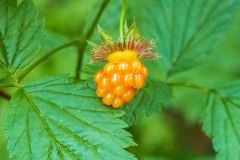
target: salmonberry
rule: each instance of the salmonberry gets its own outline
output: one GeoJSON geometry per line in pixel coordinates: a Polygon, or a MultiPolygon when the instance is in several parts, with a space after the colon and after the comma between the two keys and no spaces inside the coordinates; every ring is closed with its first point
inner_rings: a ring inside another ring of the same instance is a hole
{"type": "MultiPolygon", "coordinates": [[[[113,58],[114,60],[106,64],[103,69],[96,73],[94,78],[96,85],[97,83],[97,88],[96,92],[99,97],[103,97],[102,101],[106,104],[111,105],[115,108],[119,107],[123,104],[130,101],[133,97],[136,90],[141,88],[143,85],[148,73],[146,68],[137,58],[129,59],[129,57],[122,57],[119,60],[115,58],[113,58]]],[[[129,51],[124,51],[127,52],[129,51]]]]}
{"type": "MultiPolygon", "coordinates": [[[[122,105],[132,100],[136,91],[143,87],[145,80],[148,75],[148,71],[146,67],[141,63],[140,59],[153,59],[157,58],[157,54],[152,49],[153,45],[153,41],[145,41],[137,35],[132,34],[122,42],[107,41],[100,45],[93,46],[92,55],[92,62],[108,61],[108,63],[104,66],[102,70],[98,71],[95,75],[94,80],[97,86],[96,93],[98,97],[102,98],[102,102],[107,105],[111,106],[114,108],[118,108],[122,105]]],[[[129,31],[129,34],[135,32],[129,31]]]]}

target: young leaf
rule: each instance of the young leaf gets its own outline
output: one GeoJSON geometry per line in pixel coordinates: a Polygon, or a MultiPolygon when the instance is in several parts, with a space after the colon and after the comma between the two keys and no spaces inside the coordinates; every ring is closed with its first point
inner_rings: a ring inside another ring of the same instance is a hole
{"type": "Polygon", "coordinates": [[[203,123],[203,129],[207,134],[209,136],[213,139],[213,144],[215,149],[217,153],[217,160],[229,160],[227,159],[235,160],[239,160],[240,158],[240,125],[239,127],[240,121],[240,100],[239,102],[240,96],[240,89],[239,87],[240,81],[236,83],[219,89],[218,88],[217,93],[210,93],[207,98],[206,108],[204,112],[203,123]]]}
{"type": "Polygon", "coordinates": [[[0,62],[9,70],[14,73],[19,69],[23,68],[25,66],[30,63],[32,59],[36,56],[41,47],[41,41],[43,33],[44,25],[43,21],[40,17],[38,11],[34,6],[32,1],[28,0],[24,0],[17,8],[16,4],[16,0],[0,0],[0,58],[0,62]]]}
{"type": "Polygon", "coordinates": [[[79,83],[70,78],[62,76],[44,79],[27,85],[17,91],[12,98],[6,112],[5,121],[5,131],[8,141],[8,148],[10,156],[20,160],[39,159],[40,156],[42,160],[54,159],[69,160],[106,160],[113,159],[120,160],[124,159],[133,160],[135,157],[122,148],[124,148],[135,145],[129,133],[122,129],[128,126],[119,118],[123,115],[123,111],[112,110],[102,105],[101,101],[96,97],[94,87],[91,83],[85,82],[79,83]]]}
{"type": "MultiPolygon", "coordinates": [[[[233,17],[237,7],[237,0],[229,0],[225,1],[221,0],[153,0],[147,1],[141,6],[145,9],[137,10],[133,13],[137,14],[136,21],[141,23],[141,31],[145,30],[150,37],[156,39],[158,50],[162,56],[160,60],[165,66],[168,76],[191,69],[196,66],[205,55],[210,53],[216,45],[222,38],[226,30],[234,19],[233,17]]],[[[136,6],[138,4],[132,4],[132,6],[136,6]]]]}
{"type": "Polygon", "coordinates": [[[161,82],[148,82],[145,87],[138,91],[131,102],[126,104],[124,108],[124,109],[126,113],[122,118],[128,125],[131,125],[135,123],[139,120],[152,114],[155,113],[159,112],[160,109],[169,103],[172,97],[172,92],[170,88],[165,83],[161,82]]]}

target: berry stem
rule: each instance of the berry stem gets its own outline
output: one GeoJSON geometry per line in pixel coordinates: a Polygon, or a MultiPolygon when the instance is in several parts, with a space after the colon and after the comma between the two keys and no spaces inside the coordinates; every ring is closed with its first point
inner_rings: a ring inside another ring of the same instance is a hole
{"type": "Polygon", "coordinates": [[[122,7],[120,21],[120,41],[123,42],[124,36],[125,32],[124,34],[124,20],[125,12],[126,4],[126,0],[123,0],[122,3],[122,7]]]}
{"type": "Polygon", "coordinates": [[[84,57],[84,52],[86,48],[87,44],[87,42],[86,41],[91,37],[96,26],[101,16],[108,4],[109,4],[110,0],[103,0],[102,4],[92,24],[91,25],[91,26],[83,38],[82,38],[84,43],[80,46],[79,45],[78,54],[76,69],[75,77],[78,79],[80,79],[80,74],[83,61],[84,57]]]}

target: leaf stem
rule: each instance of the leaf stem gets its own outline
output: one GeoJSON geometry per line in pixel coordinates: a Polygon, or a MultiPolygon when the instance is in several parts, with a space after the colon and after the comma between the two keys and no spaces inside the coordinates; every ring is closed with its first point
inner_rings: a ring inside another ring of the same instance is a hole
{"type": "Polygon", "coordinates": [[[125,12],[126,4],[126,0],[123,0],[122,3],[122,7],[120,21],[120,41],[123,42],[124,36],[124,20],[125,12]]]}
{"type": "Polygon", "coordinates": [[[21,86],[17,83],[19,82],[15,82],[15,83],[4,84],[0,84],[0,87],[17,87],[21,86]]]}
{"type": "Polygon", "coordinates": [[[111,0],[103,0],[102,4],[93,22],[91,26],[87,32],[83,39],[83,43],[80,47],[79,45],[78,54],[77,63],[76,67],[76,71],[75,75],[77,79],[80,79],[80,74],[83,61],[84,56],[84,52],[86,48],[87,44],[87,42],[86,41],[91,37],[96,26],[100,18],[106,7],[110,1],[111,0]]]}
{"type": "Polygon", "coordinates": [[[80,46],[78,45],[82,42],[81,41],[75,40],[73,41],[72,41],[68,43],[62,45],[52,50],[44,55],[33,63],[21,73],[18,77],[18,81],[21,82],[25,77],[27,75],[37,66],[46,60],[57,52],[68,47],[75,46],[80,46]]]}
{"type": "Polygon", "coordinates": [[[207,92],[214,90],[203,86],[198,85],[189,83],[177,82],[175,83],[166,83],[171,86],[185,87],[189,88],[196,89],[205,93],[209,93],[207,92]]]}

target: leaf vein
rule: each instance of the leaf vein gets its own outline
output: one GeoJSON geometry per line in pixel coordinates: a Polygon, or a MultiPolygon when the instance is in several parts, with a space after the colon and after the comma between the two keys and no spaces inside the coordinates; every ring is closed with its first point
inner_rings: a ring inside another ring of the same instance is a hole
{"type": "Polygon", "coordinates": [[[240,147],[240,137],[236,128],[233,118],[231,114],[228,106],[226,102],[226,100],[222,99],[221,99],[223,103],[225,111],[229,120],[233,130],[238,142],[238,143],[240,147]]]}
{"type": "Polygon", "coordinates": [[[29,115],[30,110],[29,109],[26,117],[26,123],[27,137],[29,149],[30,157],[31,160],[32,158],[32,154],[31,143],[30,134],[29,121],[30,118],[29,115]]]}
{"type": "MultiPolygon", "coordinates": [[[[77,96],[87,98],[93,98],[97,99],[97,96],[87,96],[79,94],[75,94],[66,92],[62,92],[50,90],[37,90],[39,91],[35,91],[34,93],[38,93],[39,92],[44,93],[42,92],[47,93],[52,93],[62,95],[68,95],[69,97],[69,95],[73,96],[77,96]]],[[[34,92],[30,92],[28,93],[32,93],[34,92]]]]}
{"type": "Polygon", "coordinates": [[[211,15],[206,16],[206,17],[203,21],[197,28],[197,32],[196,32],[192,35],[190,39],[187,43],[186,46],[184,46],[174,61],[172,61],[172,66],[169,72],[168,73],[167,77],[171,76],[174,71],[175,68],[177,64],[178,64],[182,57],[188,50],[191,46],[194,41],[198,35],[199,34],[201,34],[202,29],[206,26],[207,26],[206,24],[211,20],[211,16],[215,11],[218,5],[218,2],[215,6],[214,4],[209,14],[211,15]]]}
{"type": "Polygon", "coordinates": [[[73,118],[77,120],[82,123],[86,124],[88,126],[95,128],[95,129],[100,131],[103,132],[104,132],[110,135],[110,133],[106,132],[108,131],[102,130],[102,129],[92,125],[89,123],[79,118],[75,115],[70,112],[64,108],[56,104],[55,103],[45,99],[35,96],[33,97],[35,98],[46,103],[53,104],[51,105],[50,106],[62,111],[67,114],[71,116],[73,118]]]}
{"type": "Polygon", "coordinates": [[[67,152],[68,152],[74,156],[75,157],[77,157],[77,155],[76,155],[70,151],[69,150],[69,149],[57,140],[52,133],[51,130],[46,122],[43,117],[43,116],[37,107],[31,99],[27,94],[23,88],[22,90],[23,92],[29,102],[33,109],[37,114],[42,123],[46,130],[48,134],[52,139],[56,145],[58,150],[59,151],[60,151],[59,149],[59,145],[67,152]]]}
{"type": "Polygon", "coordinates": [[[80,144],[84,144],[89,148],[91,148],[96,156],[97,157],[101,158],[98,156],[97,150],[98,149],[93,146],[95,145],[93,145],[89,142],[88,141],[83,139],[83,137],[80,137],[78,136],[74,133],[65,127],[66,126],[61,125],[58,123],[53,119],[49,117],[46,117],[49,122],[50,122],[59,128],[66,132],[71,136],[75,138],[77,138],[78,142],[82,143],[80,144]]]}

